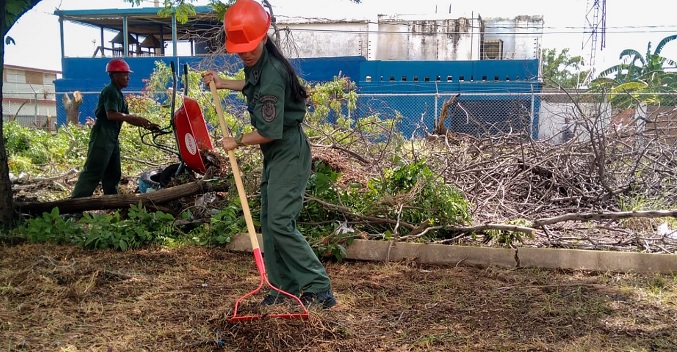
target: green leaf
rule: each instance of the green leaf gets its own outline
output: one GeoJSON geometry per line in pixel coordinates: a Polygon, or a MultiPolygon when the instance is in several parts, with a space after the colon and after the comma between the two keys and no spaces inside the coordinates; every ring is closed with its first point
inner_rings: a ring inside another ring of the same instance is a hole
{"type": "Polygon", "coordinates": [[[128,246],[127,242],[123,239],[120,239],[119,243],[118,245],[121,250],[124,251],[126,250],[128,246]]]}

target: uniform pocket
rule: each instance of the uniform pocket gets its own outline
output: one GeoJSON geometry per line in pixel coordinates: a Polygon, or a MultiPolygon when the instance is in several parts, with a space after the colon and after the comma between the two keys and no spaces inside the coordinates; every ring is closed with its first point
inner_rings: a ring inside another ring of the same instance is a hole
{"type": "Polygon", "coordinates": [[[268,181],[269,185],[274,184],[296,184],[307,179],[309,171],[309,166],[304,165],[306,145],[305,137],[297,133],[293,135],[286,135],[283,139],[275,141],[275,146],[268,151],[265,156],[268,162],[269,176],[268,181]]]}
{"type": "Polygon", "coordinates": [[[95,149],[93,148],[100,149],[107,149],[111,145],[115,143],[115,137],[111,138],[110,130],[101,127],[103,125],[95,124],[92,129],[90,133],[90,148],[95,149]]]}

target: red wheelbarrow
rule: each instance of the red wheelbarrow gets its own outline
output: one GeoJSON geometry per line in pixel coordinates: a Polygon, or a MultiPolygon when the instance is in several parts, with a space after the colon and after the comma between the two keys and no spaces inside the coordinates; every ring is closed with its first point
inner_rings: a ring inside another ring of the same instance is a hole
{"type": "Polygon", "coordinates": [[[211,140],[203,115],[202,110],[195,99],[185,96],[182,104],[175,113],[173,119],[175,127],[175,133],[179,150],[180,159],[185,163],[188,168],[202,174],[206,173],[206,167],[200,152],[204,150],[213,150],[213,146],[211,140]]]}
{"type": "MultiPolygon", "coordinates": [[[[143,173],[139,180],[139,191],[143,193],[165,187],[176,177],[187,172],[192,177],[193,173],[204,174],[210,165],[219,165],[219,161],[206,152],[214,149],[202,110],[197,101],[187,95],[187,83],[181,106],[175,110],[177,78],[173,60],[171,64],[173,83],[172,93],[170,125],[154,131],[142,132],[141,139],[142,143],[153,146],[164,151],[178,156],[179,162],[169,165],[163,169],[154,170],[143,173]],[[160,142],[160,137],[173,133],[176,147],[167,145],[160,142]],[[152,142],[147,141],[150,136],[152,142]]],[[[188,67],[184,65],[185,82],[188,82],[188,67]]]]}

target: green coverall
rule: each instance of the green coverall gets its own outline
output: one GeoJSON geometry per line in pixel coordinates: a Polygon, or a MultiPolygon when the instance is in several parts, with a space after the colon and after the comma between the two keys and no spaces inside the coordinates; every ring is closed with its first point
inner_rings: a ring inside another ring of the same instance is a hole
{"type": "Polygon", "coordinates": [[[87,157],[83,168],[79,176],[71,196],[72,198],[85,197],[91,196],[100,182],[105,195],[118,194],[118,187],[121,177],[121,169],[120,148],[118,138],[122,125],[121,121],[108,120],[106,111],[115,111],[127,114],[129,113],[128,107],[121,90],[112,82],[104,88],[100,94],[95,113],[96,121],[90,133],[87,157]]]}
{"type": "Polygon", "coordinates": [[[242,91],[246,98],[252,124],[261,135],[274,141],[260,145],[263,156],[263,173],[260,187],[261,197],[261,225],[263,237],[263,248],[265,266],[270,284],[296,296],[303,292],[319,293],[330,290],[330,281],[324,267],[304,237],[296,227],[296,220],[302,208],[305,189],[310,175],[311,161],[310,144],[300,125],[305,117],[305,101],[293,102],[290,86],[290,77],[284,66],[264,49],[261,58],[254,66],[245,67],[245,85],[242,91]]]}

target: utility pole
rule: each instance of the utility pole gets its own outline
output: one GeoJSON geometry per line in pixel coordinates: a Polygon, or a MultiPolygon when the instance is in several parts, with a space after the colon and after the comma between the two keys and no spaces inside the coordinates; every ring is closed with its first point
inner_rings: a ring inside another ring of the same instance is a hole
{"type": "Polygon", "coordinates": [[[586,8],[585,25],[584,34],[586,37],[582,44],[582,50],[589,48],[590,51],[588,64],[590,68],[589,72],[583,83],[584,86],[587,86],[593,78],[595,71],[595,62],[599,39],[599,50],[603,50],[606,44],[605,40],[606,32],[606,0],[588,0],[586,8]]]}

